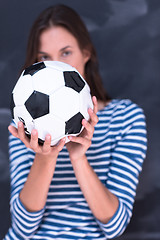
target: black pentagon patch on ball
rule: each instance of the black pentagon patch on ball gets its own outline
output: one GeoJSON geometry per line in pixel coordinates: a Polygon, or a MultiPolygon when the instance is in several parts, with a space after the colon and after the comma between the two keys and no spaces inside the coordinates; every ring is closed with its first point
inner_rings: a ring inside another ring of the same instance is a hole
{"type": "Polygon", "coordinates": [[[40,93],[42,92],[34,91],[30,96],[26,102],[25,101],[25,105],[28,111],[34,120],[35,119],[45,115],[49,113],[49,96],[46,94],[40,93]]]}
{"type": "Polygon", "coordinates": [[[13,108],[14,110],[15,105],[13,97],[13,93],[12,92],[10,104],[11,115],[14,120],[14,113],[13,108]]]}
{"type": "Polygon", "coordinates": [[[34,64],[26,68],[23,74],[24,75],[30,74],[32,76],[37,72],[42,69],[47,67],[45,66],[44,62],[40,62],[35,64],[34,64]]]}
{"type": "Polygon", "coordinates": [[[66,122],[65,133],[67,135],[71,134],[75,134],[79,133],[82,127],[82,119],[84,118],[82,114],[80,112],[78,113],[71,118],[66,122]]]}
{"type": "Polygon", "coordinates": [[[72,88],[73,89],[79,93],[83,88],[85,85],[85,83],[81,78],[77,72],[73,71],[64,71],[63,74],[64,74],[65,86],[68,87],[72,88]]]}

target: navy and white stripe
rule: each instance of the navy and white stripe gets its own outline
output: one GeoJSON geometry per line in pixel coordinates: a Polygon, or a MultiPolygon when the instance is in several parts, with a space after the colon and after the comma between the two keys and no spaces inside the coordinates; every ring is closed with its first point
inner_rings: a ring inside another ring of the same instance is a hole
{"type": "Polygon", "coordinates": [[[123,233],[132,215],[132,210],[138,182],[139,173],[141,172],[143,161],[145,157],[147,144],[145,118],[142,110],[135,104],[128,100],[112,100],[110,104],[98,112],[99,123],[96,125],[91,147],[87,150],[87,158],[90,164],[104,185],[119,198],[119,207],[114,215],[107,224],[103,224],[94,217],[81,191],[78,183],[75,177],[73,169],[66,148],[61,151],[58,158],[54,175],[51,183],[45,208],[38,212],[30,213],[24,207],[19,198],[19,194],[25,182],[34,158],[34,152],[26,148],[20,140],[10,136],[10,140],[9,144],[10,150],[11,190],[11,202],[12,226],[6,235],[5,240],[36,239],[50,240],[51,239],[102,239],[111,239],[123,233]]]}

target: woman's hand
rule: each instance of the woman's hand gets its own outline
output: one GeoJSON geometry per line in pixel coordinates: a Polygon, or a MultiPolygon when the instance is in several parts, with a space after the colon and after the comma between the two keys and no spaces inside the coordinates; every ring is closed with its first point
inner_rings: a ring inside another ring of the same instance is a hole
{"type": "Polygon", "coordinates": [[[90,117],[89,121],[88,121],[84,119],[82,120],[82,124],[84,127],[83,131],[77,136],[70,136],[68,137],[70,141],[66,145],[67,148],[70,156],[71,162],[75,161],[84,157],[87,150],[89,148],[91,144],[91,140],[93,136],[94,130],[94,128],[98,121],[98,118],[96,114],[98,110],[98,105],[96,97],[94,96],[92,99],[94,108],[93,109],[89,108],[88,111],[90,117]]]}
{"type": "Polygon", "coordinates": [[[40,146],[38,142],[38,131],[35,129],[32,130],[30,140],[26,135],[24,129],[23,123],[22,122],[18,122],[18,129],[10,125],[8,128],[11,134],[16,137],[20,139],[26,146],[26,147],[31,149],[36,153],[44,156],[48,156],[53,157],[53,156],[57,158],[58,154],[62,149],[65,143],[65,138],[61,139],[58,145],[54,146],[51,146],[51,136],[48,134],[46,135],[45,140],[43,146],[40,146]]]}

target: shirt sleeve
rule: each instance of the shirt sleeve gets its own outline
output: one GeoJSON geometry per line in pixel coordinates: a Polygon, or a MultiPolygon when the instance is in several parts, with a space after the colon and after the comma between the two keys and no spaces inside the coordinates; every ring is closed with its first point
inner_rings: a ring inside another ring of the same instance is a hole
{"type": "Polygon", "coordinates": [[[10,165],[11,187],[10,209],[11,213],[12,226],[13,232],[15,232],[18,237],[19,235],[19,239],[27,239],[31,237],[35,232],[39,226],[40,223],[42,219],[44,211],[44,209],[41,210],[37,212],[28,212],[25,208],[20,200],[19,195],[20,192],[23,187],[29,173],[34,158],[34,154],[31,150],[27,149],[23,143],[18,139],[14,137],[10,134],[9,137],[9,145],[10,165]]]}
{"type": "Polygon", "coordinates": [[[116,135],[116,140],[112,149],[110,169],[109,168],[108,178],[106,183],[106,187],[114,194],[118,197],[119,203],[118,209],[114,215],[106,225],[98,221],[99,225],[104,232],[108,239],[114,238],[122,234],[125,230],[127,226],[131,219],[133,206],[135,199],[139,175],[142,169],[143,162],[146,155],[147,144],[145,116],[141,108],[129,101],[120,109],[116,111],[116,122],[121,126],[119,134],[116,135]]]}

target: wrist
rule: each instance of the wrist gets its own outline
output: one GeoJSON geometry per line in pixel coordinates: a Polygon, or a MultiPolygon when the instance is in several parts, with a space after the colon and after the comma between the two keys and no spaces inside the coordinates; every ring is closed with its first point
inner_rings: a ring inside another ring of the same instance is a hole
{"type": "Polygon", "coordinates": [[[58,158],[52,155],[46,155],[38,153],[36,153],[34,161],[35,162],[43,166],[46,165],[55,165],[56,163],[56,159],[58,158]]]}
{"type": "Polygon", "coordinates": [[[74,168],[83,168],[83,166],[84,166],[89,163],[88,162],[86,155],[82,155],[84,156],[79,157],[72,159],[74,158],[70,158],[71,160],[71,162],[74,168]]]}

